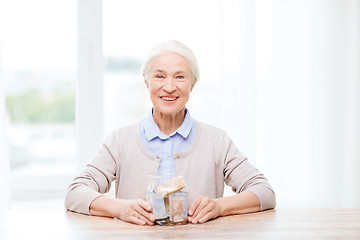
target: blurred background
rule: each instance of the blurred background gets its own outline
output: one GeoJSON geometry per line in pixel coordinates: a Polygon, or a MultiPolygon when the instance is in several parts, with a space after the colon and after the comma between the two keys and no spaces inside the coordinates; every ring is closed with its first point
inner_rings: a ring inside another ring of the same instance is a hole
{"type": "Polygon", "coordinates": [[[195,118],[224,129],[253,164],[268,177],[277,194],[278,208],[320,207],[345,208],[360,207],[360,0],[134,0],[130,1],[108,0],[0,0],[0,208],[62,208],[67,186],[75,176],[98,151],[104,138],[114,129],[141,120],[150,111],[151,103],[140,70],[143,57],[156,44],[172,39],[183,42],[194,51],[200,66],[200,81],[195,87],[187,107],[195,118]]]}

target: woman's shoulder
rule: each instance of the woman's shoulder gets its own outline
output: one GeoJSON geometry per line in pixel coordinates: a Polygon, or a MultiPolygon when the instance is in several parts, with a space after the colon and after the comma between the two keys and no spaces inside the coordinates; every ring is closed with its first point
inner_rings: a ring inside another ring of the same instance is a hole
{"type": "Polygon", "coordinates": [[[124,126],[118,128],[113,130],[113,134],[117,135],[121,134],[120,135],[128,133],[139,132],[141,124],[141,121],[140,121],[124,126]]]}
{"type": "Polygon", "coordinates": [[[116,129],[112,130],[111,134],[109,134],[107,138],[109,139],[109,138],[118,142],[121,142],[126,141],[132,138],[137,137],[140,133],[141,120],[137,122],[124,126],[120,127],[116,129]]]}
{"type": "Polygon", "coordinates": [[[228,136],[226,132],[222,129],[216,126],[193,119],[196,125],[197,130],[195,131],[199,131],[201,135],[202,136],[206,137],[219,138],[227,138],[228,136]]]}
{"type": "MultiPolygon", "coordinates": [[[[231,139],[227,133],[222,129],[216,126],[206,123],[198,121],[194,121],[196,124],[196,149],[198,149],[201,153],[202,154],[210,149],[212,149],[213,150],[208,153],[210,154],[216,152],[214,153],[221,154],[219,155],[226,154],[227,148],[228,150],[232,143],[231,139]]],[[[221,157],[218,159],[222,159],[221,157]]]]}

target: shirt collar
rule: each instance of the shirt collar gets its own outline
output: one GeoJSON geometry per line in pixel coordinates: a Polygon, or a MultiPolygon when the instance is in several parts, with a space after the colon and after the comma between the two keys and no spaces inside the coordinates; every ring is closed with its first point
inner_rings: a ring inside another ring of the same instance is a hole
{"type": "Polygon", "coordinates": [[[180,135],[184,138],[186,139],[189,135],[192,128],[193,122],[192,118],[188,109],[185,109],[185,117],[183,122],[181,126],[175,131],[168,136],[161,132],[154,120],[152,115],[153,109],[152,109],[144,120],[142,126],[143,124],[143,129],[146,137],[148,141],[150,141],[157,137],[158,137],[163,140],[168,138],[169,136],[173,136],[178,133],[180,135]]]}

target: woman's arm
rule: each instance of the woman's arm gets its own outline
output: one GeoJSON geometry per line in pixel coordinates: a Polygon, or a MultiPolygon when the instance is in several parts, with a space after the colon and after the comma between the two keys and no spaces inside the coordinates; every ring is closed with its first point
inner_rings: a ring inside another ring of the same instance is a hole
{"type": "Polygon", "coordinates": [[[155,216],[152,212],[152,206],[147,202],[143,200],[139,199],[133,200],[121,199],[113,198],[105,196],[101,196],[97,198],[90,204],[89,211],[91,215],[107,217],[118,218],[124,221],[140,225],[153,225],[155,220],[155,216]]]}
{"type": "Polygon", "coordinates": [[[220,216],[224,216],[237,214],[241,214],[260,211],[260,202],[256,195],[249,191],[245,191],[233,196],[225,197],[217,199],[212,199],[202,196],[198,196],[193,202],[189,210],[189,222],[194,223],[203,223],[209,220],[220,216]]]}

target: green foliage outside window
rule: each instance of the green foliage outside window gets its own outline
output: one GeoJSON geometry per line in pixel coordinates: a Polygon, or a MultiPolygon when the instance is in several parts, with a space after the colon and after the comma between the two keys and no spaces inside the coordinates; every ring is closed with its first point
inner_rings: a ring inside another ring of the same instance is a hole
{"type": "Polygon", "coordinates": [[[30,124],[53,123],[73,123],[75,118],[75,95],[73,90],[68,86],[58,86],[44,93],[38,89],[29,89],[19,94],[15,94],[6,96],[6,107],[11,123],[15,124],[32,123],[30,124]]]}

